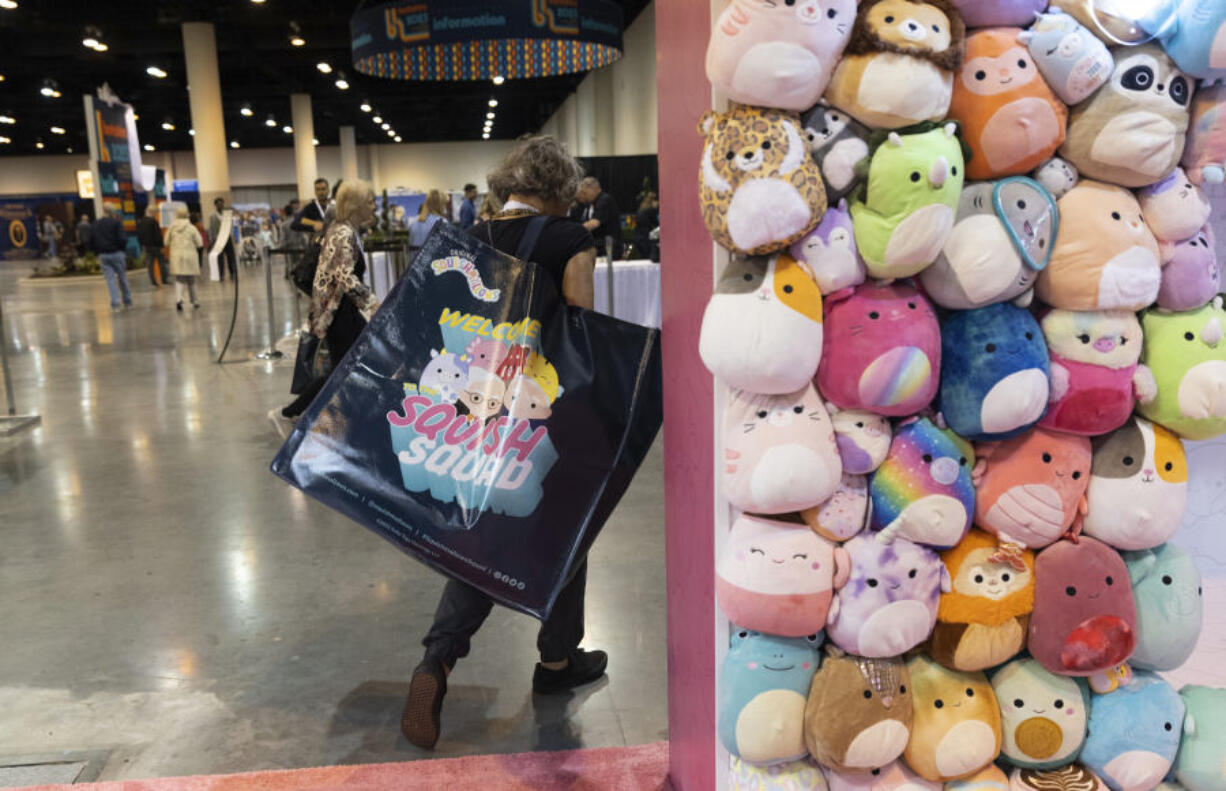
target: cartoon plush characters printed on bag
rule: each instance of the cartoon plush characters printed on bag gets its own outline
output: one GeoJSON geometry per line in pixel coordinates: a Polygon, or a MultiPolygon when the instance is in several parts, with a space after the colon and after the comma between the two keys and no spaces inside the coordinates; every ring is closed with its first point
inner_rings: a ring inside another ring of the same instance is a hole
{"type": "Polygon", "coordinates": [[[1160,47],[1153,43],[1114,50],[1115,66],[1111,79],[1090,98],[1072,110],[1061,155],[1077,167],[1082,176],[1132,188],[1142,187],[1164,179],[1182,158],[1194,82],[1177,69],[1160,47]]]}
{"type": "Polygon", "coordinates": [[[724,472],[721,489],[732,504],[743,511],[764,514],[790,513],[814,507],[828,500],[841,482],[842,466],[830,419],[814,387],[810,384],[796,393],[782,396],[767,396],[745,391],[733,391],[726,409],[724,428],[724,472]]]}
{"type": "Polygon", "coordinates": [[[1079,759],[1114,791],[1143,791],[1154,788],[1168,772],[1177,754],[1185,715],[1185,705],[1174,689],[1164,680],[1152,673],[1138,672],[1132,683],[1108,694],[1093,694],[1088,734],[1079,759]]]}
{"type": "Polygon", "coordinates": [[[867,410],[880,415],[898,417],[914,414],[929,405],[938,390],[940,363],[940,329],[932,304],[909,284],[900,282],[889,284],[870,282],[857,287],[851,295],[836,295],[827,301],[827,329],[823,364],[818,370],[818,388],[825,398],[841,409],[867,410]]]}
{"type": "Polygon", "coordinates": [[[818,632],[824,627],[834,590],[843,586],[850,572],[847,552],[801,525],[742,515],[733,525],[718,559],[716,569],[716,597],[723,612],[735,623],[743,628],[786,637],[797,637],[818,632]]]}
{"type": "Polygon", "coordinates": [[[418,392],[436,398],[440,403],[455,402],[468,382],[468,365],[456,354],[432,349],[430,352],[431,360],[421,374],[418,385],[418,392]]]}
{"type": "Polygon", "coordinates": [[[1132,417],[1120,428],[1109,434],[1095,437],[1091,475],[1086,492],[1088,512],[1083,524],[1084,532],[1120,550],[1138,550],[1156,547],[1174,535],[1183,519],[1187,494],[1188,470],[1186,456],[1181,442],[1173,433],[1140,417],[1132,417]]]}
{"type": "Polygon", "coordinates": [[[821,170],[828,202],[833,205],[851,192],[863,180],[856,166],[869,155],[870,130],[846,113],[822,101],[810,108],[802,117],[803,132],[810,154],[821,170]]]}
{"type": "Polygon", "coordinates": [[[1148,367],[1139,366],[1142,335],[1140,323],[1131,311],[1073,311],[1052,309],[1041,318],[1041,325],[1051,359],[1052,400],[1040,425],[1059,431],[1090,436],[1106,434],[1124,424],[1132,414],[1136,400],[1150,400],[1157,390],[1148,367]]]}
{"type": "Polygon", "coordinates": [[[827,102],[874,128],[896,129],[923,121],[938,121],[946,117],[951,97],[953,76],[961,65],[965,43],[965,29],[960,15],[948,0],[866,0],[859,5],[854,29],[843,58],[836,67],[826,93],[827,102]]]}
{"type": "Polygon", "coordinates": [[[952,227],[962,188],[965,171],[962,145],[956,134],[957,124],[948,123],[928,130],[901,134],[893,131],[872,154],[864,196],[851,202],[851,212],[858,249],[870,276],[881,279],[909,277],[921,271],[936,259],[952,227]]]}
{"type": "Polygon", "coordinates": [[[999,756],[1002,739],[1000,713],[992,687],[982,672],[968,673],[950,670],[921,654],[910,659],[907,664],[913,690],[914,714],[911,737],[904,754],[908,765],[927,780],[946,782],[966,778],[979,772],[999,756]]]}
{"type": "Polygon", "coordinates": [[[1001,711],[1003,738],[1002,759],[1015,767],[1026,769],[1054,769],[1074,761],[1085,742],[1089,711],[1089,692],[1083,681],[1047,672],[1034,658],[1024,657],[1010,662],[991,674],[991,682],[1001,711]]]}
{"type": "Polygon", "coordinates": [[[1210,302],[1214,297],[1222,292],[1221,267],[1216,251],[1215,236],[1210,222],[1191,237],[1175,243],[1162,242],[1160,246],[1163,262],[1162,279],[1156,305],[1170,311],[1187,311],[1199,309],[1210,302]]]}
{"type": "Polygon", "coordinates": [[[777,395],[798,392],[812,380],[821,356],[823,331],[821,294],[815,282],[795,260],[785,254],[769,258],[734,258],[725,269],[704,312],[699,343],[699,353],[708,370],[728,386],[766,395],[777,395]]]}
{"type": "Polygon", "coordinates": [[[940,553],[952,581],[950,591],[942,594],[938,609],[938,618],[928,650],[933,659],[952,669],[967,671],[983,670],[1001,664],[1016,655],[1025,645],[1030,615],[1034,602],[1033,554],[1027,551],[1018,553],[1021,569],[997,558],[997,544],[993,537],[976,529],[955,547],[940,553]]]}
{"type": "Polygon", "coordinates": [[[804,711],[809,687],[820,662],[821,635],[798,638],[786,638],[757,633],[746,629],[734,629],[723,665],[717,703],[719,736],[723,745],[732,756],[757,764],[785,763],[802,759],[807,753],[804,737],[804,711]]]}
{"type": "Polygon", "coordinates": [[[1183,736],[1174,766],[1175,779],[1188,791],[1223,791],[1226,787],[1226,690],[1197,685],[1189,685],[1181,688],[1178,693],[1186,708],[1183,736]]]}
{"type": "Polygon", "coordinates": [[[1078,104],[1107,82],[1113,71],[1114,61],[1106,45],[1074,18],[1055,8],[1048,13],[1039,15],[1031,28],[1018,36],[1018,41],[1026,45],[1040,72],[1050,87],[1064,103],[1071,106],[1078,104]]]}
{"type": "Polygon", "coordinates": [[[759,0],[732,0],[720,16],[713,29],[706,56],[706,72],[709,80],[733,102],[798,111],[807,109],[820,97],[851,33],[856,11],[854,0],[795,0],[778,3],[759,0]]]}
{"type": "Polygon", "coordinates": [[[1190,180],[1195,184],[1212,183],[1222,183],[1226,178],[1226,80],[1219,79],[1202,83],[1194,95],[1192,114],[1182,163],[1190,180]]]}
{"type": "Polygon", "coordinates": [[[790,252],[795,260],[805,262],[813,274],[822,294],[831,294],[842,289],[857,286],[865,281],[865,267],[858,254],[851,218],[845,201],[841,200],[837,206],[828,209],[817,227],[800,240],[791,245],[790,252]]]}
{"type": "Polygon", "coordinates": [[[1203,602],[1201,577],[1194,561],[1188,554],[1173,543],[1166,543],[1156,548],[1124,553],[1136,602],[1138,635],[1137,646],[1129,662],[1138,669],[1165,672],[1175,670],[1184,664],[1193,652],[1200,637],[1203,623],[1203,602]]]}
{"type": "Polygon", "coordinates": [[[1067,108],[1056,97],[1040,74],[1030,53],[1018,39],[1022,31],[1017,28],[995,28],[972,33],[967,39],[967,51],[962,67],[955,79],[949,114],[961,124],[963,134],[974,154],[966,164],[968,178],[978,180],[1027,173],[1052,156],[1064,140],[1067,121],[1067,108]]]}
{"type": "Polygon", "coordinates": [[[913,714],[909,675],[905,664],[898,658],[870,659],[849,655],[827,644],[822,666],[814,677],[805,712],[805,736],[809,751],[822,765],[836,772],[867,772],[888,764],[901,756],[908,742],[913,714]]]}
{"type": "Polygon", "coordinates": [[[1186,439],[1198,440],[1212,438],[1226,431],[1226,343],[1222,343],[1226,320],[1222,296],[1217,296],[1209,305],[1194,311],[1171,313],[1159,310],[1147,310],[1142,317],[1144,340],[1142,360],[1153,372],[1157,387],[1157,398],[1138,407],[1140,414],[1186,439]]]}
{"type": "Polygon", "coordinates": [[[809,155],[800,130],[800,117],[794,113],[754,107],[737,106],[726,113],[706,112],[700,121],[699,132],[706,138],[700,170],[700,193],[704,223],[715,240],[732,251],[750,255],[764,255],[783,249],[815,227],[826,209],[826,200],[820,171],[809,155]]]}

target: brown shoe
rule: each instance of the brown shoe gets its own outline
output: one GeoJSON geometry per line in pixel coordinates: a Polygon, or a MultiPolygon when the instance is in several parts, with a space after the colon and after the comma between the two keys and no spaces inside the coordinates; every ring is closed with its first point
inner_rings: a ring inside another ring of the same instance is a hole
{"type": "Polygon", "coordinates": [[[440,734],[440,712],[447,687],[445,667],[436,659],[427,656],[415,669],[411,681],[409,694],[402,714],[401,731],[410,743],[423,749],[434,749],[440,734]]]}

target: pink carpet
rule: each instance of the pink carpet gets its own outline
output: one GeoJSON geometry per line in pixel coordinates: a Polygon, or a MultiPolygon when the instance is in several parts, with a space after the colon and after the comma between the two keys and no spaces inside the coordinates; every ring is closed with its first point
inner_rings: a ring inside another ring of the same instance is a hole
{"type": "Polygon", "coordinates": [[[34,786],[31,791],[394,791],[405,789],[508,791],[657,791],[668,789],[668,744],[663,742],[633,747],[478,756],[397,763],[323,767],[308,769],[250,772],[243,774],[103,782],[94,784],[34,786]]]}

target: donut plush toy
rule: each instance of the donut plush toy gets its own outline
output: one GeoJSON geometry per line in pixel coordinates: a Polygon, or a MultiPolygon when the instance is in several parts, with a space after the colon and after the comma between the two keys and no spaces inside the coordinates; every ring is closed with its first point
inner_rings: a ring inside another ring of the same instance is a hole
{"type": "Polygon", "coordinates": [[[815,533],[828,540],[836,542],[843,542],[858,534],[865,527],[869,505],[867,482],[865,476],[845,473],[838,487],[833,495],[820,505],[801,512],[801,518],[815,533]]]}
{"type": "Polygon", "coordinates": [[[1078,184],[1080,176],[1074,165],[1059,157],[1053,157],[1042,164],[1033,174],[1034,179],[1044,186],[1053,197],[1057,200],[1062,197],[1078,184]]]}

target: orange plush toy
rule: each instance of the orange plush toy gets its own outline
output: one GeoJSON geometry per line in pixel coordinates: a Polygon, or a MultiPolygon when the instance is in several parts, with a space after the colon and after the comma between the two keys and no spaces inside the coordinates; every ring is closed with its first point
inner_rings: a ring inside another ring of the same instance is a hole
{"type": "Polygon", "coordinates": [[[967,162],[967,179],[982,180],[1029,172],[1052,156],[1065,139],[1068,111],[1045,82],[1027,48],[1017,40],[1020,28],[992,28],[968,35],[966,56],[962,68],[955,78],[949,116],[962,124],[963,133],[974,154],[967,162]]]}

